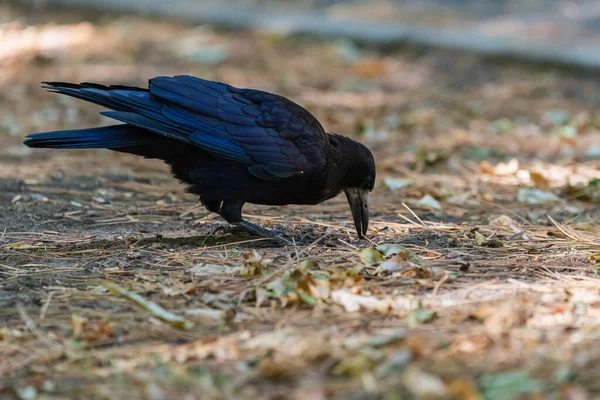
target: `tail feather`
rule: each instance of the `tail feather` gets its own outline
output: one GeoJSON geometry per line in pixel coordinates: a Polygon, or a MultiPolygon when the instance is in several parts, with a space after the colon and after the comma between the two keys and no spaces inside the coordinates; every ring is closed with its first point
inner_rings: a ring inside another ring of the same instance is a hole
{"type": "Polygon", "coordinates": [[[29,147],[35,148],[80,149],[103,148],[116,150],[121,148],[142,146],[152,144],[156,141],[156,136],[145,130],[129,125],[123,124],[110,126],[85,129],[55,131],[30,134],[23,143],[29,147]]]}
{"type": "Polygon", "coordinates": [[[149,89],[120,85],[115,85],[107,86],[95,83],[86,82],[78,84],[63,82],[42,82],[45,86],[41,86],[51,92],[58,93],[100,105],[104,107],[118,111],[131,111],[131,107],[113,96],[119,92],[133,93],[136,92],[139,94],[147,93],[149,89]]]}

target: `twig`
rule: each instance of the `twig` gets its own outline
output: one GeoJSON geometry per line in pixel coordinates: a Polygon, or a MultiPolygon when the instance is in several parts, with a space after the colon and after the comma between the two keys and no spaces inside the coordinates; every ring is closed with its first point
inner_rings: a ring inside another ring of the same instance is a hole
{"type": "Polygon", "coordinates": [[[62,346],[52,340],[43,333],[39,329],[33,320],[29,316],[20,304],[17,304],[17,309],[22,319],[25,323],[26,327],[45,345],[49,348],[54,351],[62,351],[62,346]]]}

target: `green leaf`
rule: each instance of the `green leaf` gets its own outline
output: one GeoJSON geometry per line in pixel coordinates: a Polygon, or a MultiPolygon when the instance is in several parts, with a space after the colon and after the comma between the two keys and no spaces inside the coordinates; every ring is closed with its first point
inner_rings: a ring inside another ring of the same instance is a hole
{"type": "Polygon", "coordinates": [[[305,259],[296,264],[295,270],[296,268],[296,270],[304,273],[305,272],[318,268],[318,264],[315,260],[309,259],[305,259]]]}
{"type": "Polygon", "coordinates": [[[418,308],[410,312],[406,317],[409,326],[414,327],[422,323],[428,323],[432,321],[437,317],[437,313],[433,311],[429,310],[425,308],[419,303],[418,308]]]}
{"type": "Polygon", "coordinates": [[[379,347],[402,341],[407,337],[407,330],[403,328],[399,328],[394,330],[390,330],[389,332],[381,333],[374,335],[369,336],[368,341],[369,344],[375,347],[379,347]]]}
{"type": "Polygon", "coordinates": [[[480,388],[483,393],[485,398],[491,400],[506,400],[515,398],[523,394],[540,392],[542,386],[538,381],[531,378],[523,371],[508,371],[508,372],[486,375],[480,378],[479,383],[480,388]]]}
{"type": "Polygon", "coordinates": [[[159,305],[146,299],[140,295],[129,291],[114,283],[106,280],[103,284],[109,291],[111,293],[122,297],[133,303],[142,309],[148,312],[155,317],[169,324],[174,328],[183,330],[190,329],[195,325],[192,322],[183,317],[170,312],[166,310],[159,305]]]}
{"type": "Polygon", "coordinates": [[[319,303],[319,301],[303,291],[297,290],[296,292],[300,300],[309,305],[313,306],[319,303]]]}
{"type": "Polygon", "coordinates": [[[375,266],[379,264],[385,260],[382,254],[374,248],[367,248],[358,251],[359,256],[362,262],[366,265],[371,266],[375,266]]]}
{"type": "Polygon", "coordinates": [[[475,240],[476,244],[480,246],[487,242],[487,239],[484,235],[477,231],[475,231],[475,240]]]}
{"type": "Polygon", "coordinates": [[[492,122],[490,125],[490,130],[494,133],[501,133],[509,131],[512,129],[513,125],[512,121],[506,118],[502,118],[492,122]]]}

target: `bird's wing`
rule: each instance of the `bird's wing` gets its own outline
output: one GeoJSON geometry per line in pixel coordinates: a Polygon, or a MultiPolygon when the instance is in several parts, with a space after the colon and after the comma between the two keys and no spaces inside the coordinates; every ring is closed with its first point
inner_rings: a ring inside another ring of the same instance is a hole
{"type": "Polygon", "coordinates": [[[54,82],[46,84],[48,89],[96,103],[114,110],[101,113],[115,119],[201,148],[219,158],[245,166],[254,175],[262,179],[282,179],[323,169],[326,163],[324,149],[328,142],[327,135],[318,121],[307,110],[283,97],[257,90],[241,89],[225,84],[188,76],[158,77],[150,80],[149,90],[120,86],[105,86],[87,83],[78,85],[54,82]]]}
{"type": "Polygon", "coordinates": [[[150,93],[159,101],[163,103],[162,115],[171,122],[194,129],[189,137],[192,142],[210,151],[214,141],[219,143],[219,156],[239,162],[243,153],[248,158],[244,163],[255,176],[265,179],[285,178],[325,168],[325,159],[324,148],[328,142],[327,135],[318,121],[306,110],[286,98],[262,91],[238,88],[189,76],[176,77],[158,77],[151,80],[149,87],[150,93]],[[222,141],[232,145],[224,149],[222,141]]]}

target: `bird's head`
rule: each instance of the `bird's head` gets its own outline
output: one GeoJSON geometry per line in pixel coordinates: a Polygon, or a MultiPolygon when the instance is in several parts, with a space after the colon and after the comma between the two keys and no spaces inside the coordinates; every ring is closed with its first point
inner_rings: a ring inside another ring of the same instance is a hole
{"type": "Polygon", "coordinates": [[[334,134],[330,134],[330,143],[337,154],[337,173],[342,176],[339,183],[341,188],[345,193],[350,206],[354,222],[359,238],[364,238],[367,232],[369,221],[369,213],[368,196],[374,187],[376,175],[376,170],[374,158],[370,150],[364,145],[346,137],[334,134]]]}

